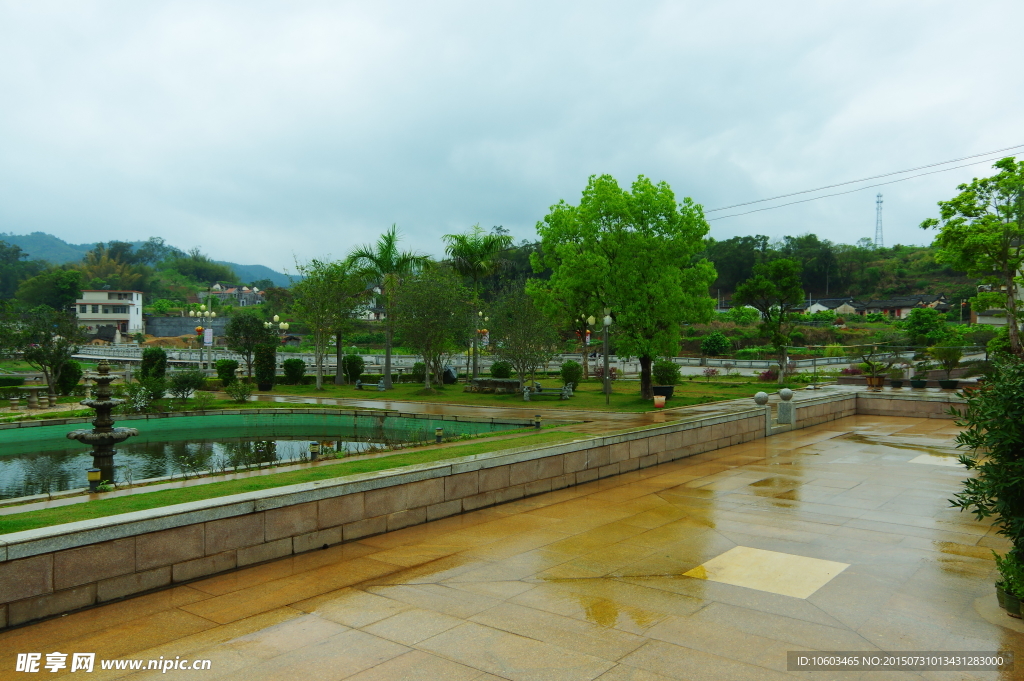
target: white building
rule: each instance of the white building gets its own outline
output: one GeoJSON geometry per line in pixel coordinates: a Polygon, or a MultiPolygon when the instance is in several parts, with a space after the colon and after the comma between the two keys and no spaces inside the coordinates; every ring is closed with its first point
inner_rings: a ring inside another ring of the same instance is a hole
{"type": "Polygon", "coordinates": [[[80,324],[86,327],[88,333],[95,334],[103,327],[112,327],[117,331],[129,334],[144,333],[144,325],[142,313],[142,293],[138,291],[84,290],[75,304],[76,314],[80,324]]]}

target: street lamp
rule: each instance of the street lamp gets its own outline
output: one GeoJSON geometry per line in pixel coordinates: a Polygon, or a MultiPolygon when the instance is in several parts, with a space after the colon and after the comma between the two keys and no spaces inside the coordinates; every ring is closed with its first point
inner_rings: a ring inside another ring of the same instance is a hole
{"type": "Polygon", "coordinates": [[[605,315],[603,319],[604,329],[603,349],[604,359],[604,369],[603,373],[605,386],[606,401],[606,405],[610,405],[611,382],[609,364],[609,328],[613,321],[610,315],[610,308],[604,308],[605,315]]]}
{"type": "MultiPolygon", "coordinates": [[[[486,334],[486,328],[477,328],[473,338],[473,342],[472,351],[473,355],[472,368],[472,378],[474,379],[478,378],[479,370],[479,340],[482,334],[486,334]]],[[[478,320],[482,321],[485,325],[489,321],[489,317],[484,315],[483,311],[478,311],[478,320]]]]}

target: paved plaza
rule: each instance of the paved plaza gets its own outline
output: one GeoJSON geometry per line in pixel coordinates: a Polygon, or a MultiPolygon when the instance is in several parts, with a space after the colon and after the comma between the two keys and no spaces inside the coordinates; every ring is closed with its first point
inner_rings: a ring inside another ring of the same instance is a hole
{"type": "Polygon", "coordinates": [[[989,525],[948,507],[966,472],[956,464],[955,427],[950,420],[856,416],[354,542],[287,558],[0,633],[0,678],[31,678],[12,671],[17,652],[95,652],[97,659],[209,659],[209,671],[96,671],[87,678],[155,678],[328,680],[584,680],[619,681],[784,679],[1011,679],[1024,672],[786,672],[787,650],[1014,651],[1024,665],[1024,627],[996,609],[991,549],[1007,548],[989,525]]]}

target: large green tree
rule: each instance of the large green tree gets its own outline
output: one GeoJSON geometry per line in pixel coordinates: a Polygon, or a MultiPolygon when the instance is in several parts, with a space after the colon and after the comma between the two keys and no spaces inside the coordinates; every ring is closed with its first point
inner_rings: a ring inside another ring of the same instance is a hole
{"type": "Polygon", "coordinates": [[[1020,333],[1021,318],[1024,311],[1016,286],[1024,284],[1024,162],[1010,157],[993,164],[1000,172],[988,178],[974,179],[971,183],[959,185],[960,194],[951,200],[939,202],[940,219],[928,219],[922,222],[922,228],[939,230],[934,242],[938,249],[936,260],[973,276],[992,286],[992,291],[978,294],[977,310],[986,306],[1003,308],[1006,312],[1011,352],[1024,357],[1020,333]]]}
{"type": "Polygon", "coordinates": [[[666,182],[654,183],[641,174],[628,190],[622,189],[611,175],[592,176],[577,207],[561,200],[537,226],[542,252],[531,260],[535,271],[551,268],[551,279],[545,284],[533,284],[529,289],[544,309],[546,297],[582,300],[589,292],[600,307],[610,309],[618,354],[638,357],[641,367],[641,396],[652,398],[651,365],[656,356],[678,354],[681,322],[708,322],[716,305],[707,290],[716,277],[714,266],[706,260],[693,257],[705,248],[704,238],[709,229],[700,206],[687,197],[680,204],[666,182]]]}
{"type": "Polygon", "coordinates": [[[790,341],[787,333],[790,310],[803,301],[803,290],[801,286],[801,266],[799,262],[788,259],[780,259],[755,265],[752,276],[737,287],[733,296],[733,304],[753,307],[760,313],[762,331],[771,341],[779,355],[780,367],[780,382],[784,376],[785,347],[790,341]]]}
{"type": "Polygon", "coordinates": [[[390,389],[392,385],[391,376],[391,355],[396,322],[394,304],[396,294],[403,280],[419,272],[429,260],[428,256],[408,251],[401,251],[398,246],[399,237],[396,225],[392,225],[390,229],[380,236],[376,244],[363,246],[356,249],[347,257],[365,283],[377,287],[380,291],[382,306],[384,310],[385,350],[384,378],[385,388],[390,389]]]}
{"type": "Polygon", "coordinates": [[[296,266],[303,278],[293,288],[294,297],[292,308],[309,329],[313,338],[317,390],[323,390],[323,366],[331,337],[335,338],[338,355],[338,369],[336,373],[336,383],[341,383],[342,335],[365,296],[366,288],[362,279],[348,262],[328,261],[314,259],[296,266]]]}
{"type": "Polygon", "coordinates": [[[232,315],[225,329],[224,340],[229,349],[242,355],[246,363],[248,378],[252,378],[254,354],[259,347],[270,344],[277,344],[278,340],[273,330],[265,327],[264,320],[254,313],[248,310],[244,310],[239,313],[232,315]]]}
{"type": "Polygon", "coordinates": [[[536,305],[532,297],[527,294],[521,282],[508,287],[495,303],[491,311],[491,323],[495,353],[499,358],[509,361],[518,374],[521,389],[538,367],[551,359],[558,337],[555,326],[536,305]]]}
{"type": "Polygon", "coordinates": [[[19,285],[16,295],[17,299],[26,307],[35,307],[44,305],[56,310],[65,310],[74,303],[81,293],[81,273],[75,270],[67,269],[52,269],[24,281],[19,285]]]}
{"type": "MultiPolygon", "coordinates": [[[[477,224],[468,233],[443,235],[446,246],[446,253],[450,260],[451,265],[457,272],[470,280],[476,307],[480,306],[480,290],[482,280],[500,271],[506,262],[502,255],[512,246],[512,238],[508,234],[495,232],[487,233],[477,224]]],[[[473,347],[473,378],[478,377],[478,340],[474,334],[473,347]]]]}
{"type": "Polygon", "coordinates": [[[50,395],[57,395],[57,387],[64,370],[72,360],[72,356],[79,348],[85,338],[74,314],[64,310],[55,310],[45,305],[39,306],[24,313],[7,325],[5,332],[12,333],[17,337],[23,359],[32,366],[43,373],[50,395]]]}
{"type": "Polygon", "coordinates": [[[397,291],[393,303],[393,308],[396,313],[396,326],[404,343],[422,355],[426,367],[425,388],[430,389],[432,377],[440,385],[444,368],[452,356],[466,348],[469,335],[474,332],[473,293],[463,285],[458,275],[446,266],[426,267],[419,273],[408,278],[397,291]]]}
{"type": "Polygon", "coordinates": [[[9,299],[13,298],[21,282],[36,275],[45,268],[45,263],[35,260],[26,260],[27,254],[18,246],[9,244],[4,241],[0,240],[0,299],[9,299]]]}

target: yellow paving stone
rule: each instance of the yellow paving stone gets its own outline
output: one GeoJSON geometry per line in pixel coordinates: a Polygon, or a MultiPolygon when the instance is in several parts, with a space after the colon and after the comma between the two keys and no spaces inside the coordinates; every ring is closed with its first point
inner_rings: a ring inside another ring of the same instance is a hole
{"type": "Polygon", "coordinates": [[[738,546],[685,573],[686,576],[740,586],[800,598],[807,598],[849,566],[848,564],[764,550],[742,546],[738,546]]]}

